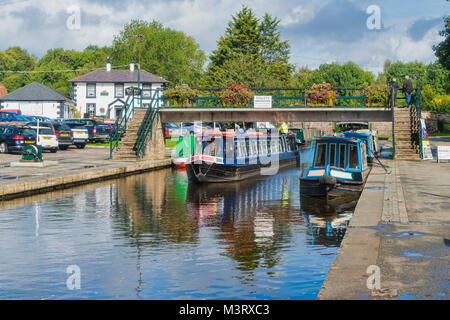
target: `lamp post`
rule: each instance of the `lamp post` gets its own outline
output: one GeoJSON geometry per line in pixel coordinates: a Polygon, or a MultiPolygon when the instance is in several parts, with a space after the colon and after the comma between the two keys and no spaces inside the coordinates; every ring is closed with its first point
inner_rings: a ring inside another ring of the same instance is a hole
{"type": "MultiPolygon", "coordinates": [[[[141,55],[141,40],[144,35],[145,34],[140,33],[139,35],[138,33],[139,42],[139,46],[138,63],[138,88],[141,89],[140,84],[140,73],[141,55]]],[[[141,91],[139,99],[140,101],[140,107],[142,107],[142,93],[141,91]]]]}

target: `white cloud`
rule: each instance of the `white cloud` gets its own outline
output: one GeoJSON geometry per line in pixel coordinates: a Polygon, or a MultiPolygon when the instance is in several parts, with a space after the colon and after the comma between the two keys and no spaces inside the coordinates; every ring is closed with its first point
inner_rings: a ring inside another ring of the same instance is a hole
{"type": "MultiPolygon", "coordinates": [[[[216,48],[216,42],[224,32],[232,14],[237,13],[244,4],[254,9],[256,15],[260,17],[266,12],[281,19],[281,27],[286,28],[293,28],[293,33],[285,33],[284,38],[290,41],[292,56],[291,61],[299,66],[307,65],[314,67],[330,61],[345,62],[351,60],[371,71],[381,71],[385,60],[419,61],[428,62],[435,60],[431,46],[441,40],[436,28],[430,29],[422,40],[414,41],[409,38],[407,32],[411,22],[431,14],[417,11],[416,16],[410,15],[406,21],[400,11],[397,18],[391,10],[387,20],[382,21],[391,27],[382,31],[360,32],[361,39],[354,42],[318,39],[314,33],[297,36],[295,26],[303,25],[317,18],[317,14],[329,8],[330,12],[339,12],[335,6],[330,5],[330,1],[283,0],[279,1],[267,0],[247,0],[243,2],[231,0],[213,1],[209,0],[141,1],[113,2],[98,0],[47,0],[38,4],[33,1],[19,1],[0,5],[0,20],[3,27],[0,30],[0,50],[4,50],[10,46],[18,45],[39,56],[43,55],[48,49],[58,47],[80,50],[91,44],[102,46],[111,44],[114,37],[131,19],[158,20],[167,27],[182,31],[196,39],[200,46],[207,54],[216,48]],[[80,30],[67,30],[66,19],[70,16],[65,11],[70,5],[79,5],[82,11],[80,30]],[[38,8],[42,14],[33,14],[29,8],[38,8]]],[[[353,3],[364,12],[366,4],[353,3]]],[[[327,21],[323,21],[324,30],[325,34],[327,21]]],[[[391,2],[379,1],[386,4],[391,2]]],[[[352,20],[345,23],[351,24],[352,20]]]]}

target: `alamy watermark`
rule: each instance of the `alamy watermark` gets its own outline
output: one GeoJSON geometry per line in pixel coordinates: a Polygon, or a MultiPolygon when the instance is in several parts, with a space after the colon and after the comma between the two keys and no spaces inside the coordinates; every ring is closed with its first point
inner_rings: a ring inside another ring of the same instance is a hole
{"type": "Polygon", "coordinates": [[[381,28],[381,10],[379,6],[377,5],[371,5],[367,8],[366,13],[370,15],[367,19],[366,21],[366,25],[369,30],[380,30],[381,28]]]}
{"type": "Polygon", "coordinates": [[[381,271],[379,266],[373,265],[371,265],[367,267],[366,272],[368,274],[370,274],[366,282],[367,288],[370,290],[380,290],[381,288],[381,271]]]}
{"type": "Polygon", "coordinates": [[[66,285],[69,290],[80,290],[81,288],[81,271],[79,266],[77,265],[69,265],[66,269],[66,274],[70,274],[66,281],[66,285]]]}
{"type": "Polygon", "coordinates": [[[70,15],[69,16],[66,21],[66,27],[70,30],[80,30],[81,28],[81,10],[79,6],[73,5],[71,6],[70,6],[66,9],[66,13],[70,15]]]}

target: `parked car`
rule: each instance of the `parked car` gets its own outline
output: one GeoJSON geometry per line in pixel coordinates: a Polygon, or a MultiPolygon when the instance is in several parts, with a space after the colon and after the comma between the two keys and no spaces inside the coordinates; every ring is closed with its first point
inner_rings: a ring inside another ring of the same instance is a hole
{"type": "Polygon", "coordinates": [[[27,127],[8,125],[0,125],[0,153],[7,153],[12,151],[21,152],[24,146],[30,144],[35,144],[37,136],[36,135],[36,130],[31,128],[27,127]]]}
{"type": "Polygon", "coordinates": [[[33,121],[35,120],[31,117],[21,115],[15,112],[9,112],[1,111],[0,109],[0,122],[28,122],[33,121]]]}
{"type": "Polygon", "coordinates": [[[43,151],[48,150],[46,151],[51,151],[52,153],[56,153],[59,147],[58,139],[54,129],[53,131],[50,127],[41,126],[41,123],[39,127],[35,126],[29,126],[29,128],[32,128],[39,132],[37,132],[36,146],[37,145],[43,146],[42,147],[43,151]]]}
{"type": "Polygon", "coordinates": [[[84,149],[88,141],[89,137],[88,129],[82,124],[78,123],[70,122],[64,122],[64,124],[70,128],[72,133],[73,140],[73,144],[78,148],[80,149],[84,149]]]}
{"type": "Polygon", "coordinates": [[[89,136],[89,141],[100,141],[104,142],[109,141],[110,136],[112,131],[112,125],[106,124],[98,121],[94,119],[66,119],[64,122],[67,124],[80,124],[84,126],[88,130],[89,136]]]}
{"type": "Polygon", "coordinates": [[[63,123],[57,122],[52,122],[53,128],[54,126],[54,131],[58,138],[59,149],[62,150],[67,150],[73,143],[73,133],[70,127],[63,123]]]}
{"type": "Polygon", "coordinates": [[[209,129],[208,128],[208,127],[200,122],[193,122],[195,123],[187,122],[183,122],[185,123],[181,123],[181,129],[187,133],[188,134],[196,134],[201,133],[209,129]]]}
{"type": "Polygon", "coordinates": [[[43,116],[29,116],[35,119],[33,120],[35,121],[39,120],[41,123],[41,121],[44,122],[52,122],[53,120],[51,118],[43,116]]]}
{"type": "Polygon", "coordinates": [[[166,123],[164,133],[165,131],[165,137],[168,138],[178,138],[176,137],[187,135],[185,134],[189,133],[187,129],[186,128],[182,128],[176,124],[174,123],[166,123]]]}

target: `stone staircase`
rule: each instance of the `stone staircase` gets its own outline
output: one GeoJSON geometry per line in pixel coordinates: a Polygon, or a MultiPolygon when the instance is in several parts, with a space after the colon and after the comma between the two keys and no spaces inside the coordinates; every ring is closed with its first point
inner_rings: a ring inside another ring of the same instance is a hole
{"type": "Polygon", "coordinates": [[[113,155],[112,160],[119,160],[132,161],[132,160],[136,161],[137,157],[136,149],[136,145],[138,137],[138,133],[141,126],[145,118],[147,109],[135,109],[133,117],[128,123],[126,132],[120,141],[118,149],[114,151],[113,155]]]}
{"type": "Polygon", "coordinates": [[[420,160],[420,155],[419,136],[417,112],[415,108],[394,108],[394,124],[395,146],[395,159],[402,160],[420,160]]]}

